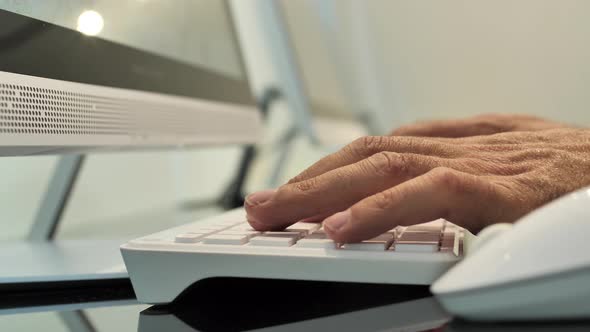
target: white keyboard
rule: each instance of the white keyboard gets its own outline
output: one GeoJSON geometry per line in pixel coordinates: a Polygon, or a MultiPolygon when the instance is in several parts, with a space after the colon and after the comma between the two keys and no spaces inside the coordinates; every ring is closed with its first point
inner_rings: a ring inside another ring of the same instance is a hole
{"type": "Polygon", "coordinates": [[[441,219],[428,223],[406,227],[398,227],[369,240],[360,243],[338,244],[328,238],[319,223],[297,223],[280,232],[257,232],[246,222],[244,209],[237,209],[203,221],[194,222],[130,241],[120,248],[135,291],[140,302],[149,303],[170,303],[187,288],[201,279],[213,277],[241,277],[398,284],[430,284],[451,267],[463,256],[464,237],[471,234],[458,226],[441,219]]]}

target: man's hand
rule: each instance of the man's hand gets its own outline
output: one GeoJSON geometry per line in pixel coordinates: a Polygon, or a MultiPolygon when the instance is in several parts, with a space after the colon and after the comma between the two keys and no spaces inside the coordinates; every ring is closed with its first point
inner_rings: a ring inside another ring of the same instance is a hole
{"type": "Polygon", "coordinates": [[[568,127],[567,125],[528,115],[498,114],[486,114],[470,118],[453,120],[444,120],[425,122],[421,122],[401,127],[393,131],[390,135],[403,136],[444,137],[463,137],[494,134],[503,132],[522,131],[534,131],[568,127]]]}
{"type": "Polygon", "coordinates": [[[337,242],[355,242],[370,238],[400,225],[410,225],[443,218],[476,232],[490,224],[498,222],[512,222],[541,205],[564,194],[590,184],[590,130],[567,128],[529,132],[510,132],[485,136],[457,138],[436,138],[385,136],[361,138],[337,152],[324,158],[275,191],[265,191],[249,195],[245,206],[250,224],[257,230],[279,230],[299,220],[322,221],[329,236],[337,242]]]}

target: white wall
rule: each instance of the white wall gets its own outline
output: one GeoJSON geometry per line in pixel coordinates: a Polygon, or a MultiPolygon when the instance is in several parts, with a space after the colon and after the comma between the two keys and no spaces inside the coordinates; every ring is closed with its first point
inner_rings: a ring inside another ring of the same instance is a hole
{"type": "MultiPolygon", "coordinates": [[[[378,91],[378,100],[365,100],[366,104],[379,106],[378,115],[384,129],[420,119],[460,117],[485,112],[520,112],[534,114],[576,123],[589,123],[590,87],[590,22],[587,15],[590,11],[590,2],[585,0],[457,0],[449,1],[427,0],[332,0],[340,18],[342,39],[349,54],[356,54],[356,66],[367,66],[366,62],[373,61],[373,72],[358,75],[364,86],[378,91]],[[355,39],[353,35],[359,28],[359,22],[367,28],[366,40],[355,39]],[[368,46],[373,56],[364,58],[362,53],[368,46]]],[[[300,50],[307,52],[302,58],[304,68],[314,68],[307,71],[307,81],[317,97],[336,104],[343,98],[341,92],[335,90],[334,70],[323,55],[314,56],[325,48],[310,29],[317,14],[309,11],[314,0],[282,2],[300,16],[289,16],[300,50]]],[[[367,98],[367,91],[358,91],[358,98],[367,98]]]]}

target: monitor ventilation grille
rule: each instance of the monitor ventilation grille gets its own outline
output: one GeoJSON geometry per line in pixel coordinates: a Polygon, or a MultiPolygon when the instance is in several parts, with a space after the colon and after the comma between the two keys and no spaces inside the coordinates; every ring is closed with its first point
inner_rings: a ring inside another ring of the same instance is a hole
{"type": "Polygon", "coordinates": [[[201,144],[251,143],[256,140],[261,129],[260,115],[252,105],[237,105],[218,101],[174,96],[157,93],[62,81],[4,72],[0,71],[0,155],[21,154],[20,146],[33,151],[50,151],[67,149],[71,151],[112,148],[182,146],[201,144]]]}
{"type": "Polygon", "coordinates": [[[132,131],[129,110],[132,105],[120,100],[61,90],[34,87],[21,85],[0,83],[0,133],[49,134],[127,135],[132,131]]]}
{"type": "MultiPolygon", "coordinates": [[[[213,116],[204,117],[202,112],[203,105],[184,102],[174,102],[179,97],[171,97],[142,99],[142,92],[131,91],[126,98],[116,94],[112,97],[107,93],[101,95],[78,92],[74,89],[70,90],[58,89],[18,84],[9,84],[0,82],[0,133],[21,134],[80,135],[124,135],[128,136],[159,135],[194,135],[197,130],[204,130],[195,125],[196,121],[209,121],[209,129],[223,124],[219,121],[215,121],[217,117],[213,116]]],[[[215,112],[219,107],[209,105],[208,109],[215,112]]]]}

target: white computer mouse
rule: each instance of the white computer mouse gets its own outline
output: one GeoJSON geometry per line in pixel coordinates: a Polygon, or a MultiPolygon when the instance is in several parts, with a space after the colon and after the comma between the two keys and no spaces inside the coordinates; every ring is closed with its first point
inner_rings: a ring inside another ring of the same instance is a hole
{"type": "Polygon", "coordinates": [[[464,318],[474,320],[532,320],[586,318],[590,317],[590,186],[562,197],[534,211],[522,218],[513,225],[495,225],[483,230],[465,258],[441,277],[431,286],[431,290],[448,312],[464,318]]]}

